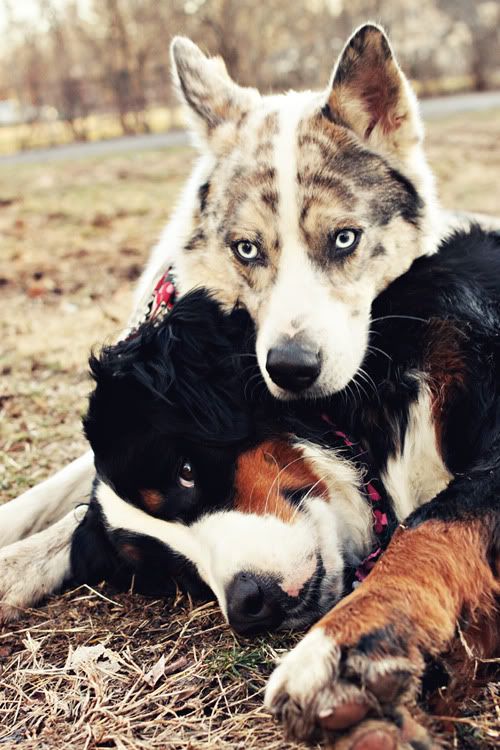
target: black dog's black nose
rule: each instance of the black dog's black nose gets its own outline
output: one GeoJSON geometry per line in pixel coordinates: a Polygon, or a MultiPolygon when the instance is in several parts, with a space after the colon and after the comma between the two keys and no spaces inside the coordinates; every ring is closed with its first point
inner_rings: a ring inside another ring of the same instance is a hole
{"type": "Polygon", "coordinates": [[[267,356],[266,369],[273,382],[281,388],[294,392],[298,392],[313,384],[320,374],[321,366],[321,360],[319,352],[308,345],[299,340],[287,337],[281,340],[276,347],[270,349],[267,356]]]}
{"type": "Polygon", "coordinates": [[[241,572],[234,577],[226,592],[227,601],[228,619],[232,628],[239,633],[254,633],[272,629],[277,626],[282,618],[282,613],[278,602],[270,587],[266,586],[264,582],[258,580],[253,574],[246,572],[241,572]]]}

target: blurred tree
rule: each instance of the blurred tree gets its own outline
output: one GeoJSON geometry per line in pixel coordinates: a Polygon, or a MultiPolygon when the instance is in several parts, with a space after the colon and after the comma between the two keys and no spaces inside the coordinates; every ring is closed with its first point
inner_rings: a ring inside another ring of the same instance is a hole
{"type": "Polygon", "coordinates": [[[0,52],[4,72],[0,82],[4,90],[14,90],[22,104],[30,104],[35,112],[46,103],[55,106],[75,137],[85,137],[82,117],[89,112],[115,112],[125,133],[148,130],[147,108],[157,105],[168,105],[173,102],[169,80],[168,42],[176,32],[190,36],[208,52],[222,54],[231,74],[242,84],[254,85],[265,91],[285,89],[289,87],[325,87],[336,58],[352,29],[368,19],[378,20],[386,26],[405,70],[431,91],[439,87],[439,82],[464,81],[468,72],[476,89],[488,86],[500,67],[500,0],[477,1],[456,0],[398,0],[397,4],[374,0],[272,0],[128,0],[38,0],[41,22],[29,24],[18,20],[15,0],[3,0],[7,10],[7,40],[0,52]]]}
{"type": "Polygon", "coordinates": [[[465,26],[466,36],[468,36],[468,52],[470,71],[473,77],[473,87],[478,91],[488,89],[491,71],[500,65],[500,4],[497,0],[484,2],[467,0],[437,0],[438,5],[445,11],[450,21],[451,30],[458,25],[465,26]]]}
{"type": "Polygon", "coordinates": [[[56,105],[60,118],[67,123],[73,135],[76,140],[85,140],[87,135],[83,118],[89,113],[90,108],[85,96],[83,81],[76,71],[74,57],[77,52],[71,43],[71,34],[79,20],[76,3],[68,3],[65,14],[58,13],[52,0],[40,0],[40,8],[42,17],[47,23],[47,31],[46,36],[48,48],[47,53],[51,81],[54,92],[54,97],[50,104],[56,105]]]}

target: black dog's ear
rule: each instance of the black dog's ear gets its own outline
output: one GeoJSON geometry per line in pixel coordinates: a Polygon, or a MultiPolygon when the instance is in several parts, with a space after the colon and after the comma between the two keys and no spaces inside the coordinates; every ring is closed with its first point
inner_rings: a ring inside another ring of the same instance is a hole
{"type": "Polygon", "coordinates": [[[85,432],[95,452],[99,453],[116,444],[141,434],[151,440],[154,434],[176,435],[214,442],[229,443],[244,439],[248,430],[248,421],[244,399],[244,384],[240,367],[242,342],[250,340],[247,319],[223,313],[215,301],[204,290],[197,290],[181,298],[170,313],[158,324],[144,323],[130,339],[103,349],[99,356],[90,358],[90,369],[97,386],[90,398],[88,414],[84,420],[85,432]]]}

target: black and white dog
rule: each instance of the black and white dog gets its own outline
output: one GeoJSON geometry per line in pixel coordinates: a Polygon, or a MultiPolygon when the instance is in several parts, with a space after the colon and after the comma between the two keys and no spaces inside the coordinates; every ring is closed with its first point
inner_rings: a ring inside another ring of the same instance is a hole
{"type": "MultiPolygon", "coordinates": [[[[261,383],[249,388],[254,373],[245,356],[253,346],[252,328],[245,314],[225,315],[203,291],[186,295],[163,322],[143,325],[132,339],[107,350],[91,364],[96,384],[84,425],[96,457],[98,479],[87,515],[71,539],[72,573],[81,579],[135,573],[145,585],[161,589],[171,578],[196,595],[212,590],[230,624],[242,634],[281,628],[301,628],[321,619],[271,676],[266,703],[295,737],[308,737],[318,725],[341,730],[374,713],[401,725],[397,707],[417,695],[427,664],[451,650],[460,619],[463,636],[478,657],[498,654],[500,575],[500,236],[475,229],[451,237],[433,257],[419,259],[374,302],[369,352],[363,364],[370,390],[330,397],[313,405],[272,401],[261,383]],[[361,585],[383,548],[384,557],[361,585]]],[[[452,671],[447,677],[449,692],[462,677],[452,671]]],[[[378,750],[376,731],[370,746],[378,750]]]]}
{"type": "Polygon", "coordinates": [[[253,340],[245,314],[226,315],[204,291],[184,296],[164,320],[140,327],[132,338],[106,350],[91,363],[96,385],[84,425],[95,454],[98,476],[91,503],[81,523],[73,512],[47,532],[19,543],[17,555],[0,557],[4,578],[11,565],[10,590],[4,593],[2,607],[17,606],[10,598],[22,592],[37,596],[72,575],[81,580],[134,575],[146,587],[167,591],[172,579],[196,595],[213,591],[230,623],[240,632],[303,627],[325,616],[280,666],[270,682],[268,704],[301,737],[327,716],[329,727],[354,704],[369,712],[373,694],[383,706],[413,694],[427,658],[444,652],[451,645],[458,616],[470,618],[464,634],[480,649],[492,643],[490,628],[496,616],[495,599],[499,593],[500,517],[498,501],[498,421],[500,290],[500,240],[476,229],[452,237],[432,258],[420,259],[378,298],[373,307],[372,349],[364,364],[374,390],[324,400],[314,406],[276,402],[248,388],[248,366],[244,356],[253,340]],[[365,583],[330,610],[367,573],[379,547],[385,547],[397,524],[404,524],[365,583]],[[324,670],[339,654],[350,672],[324,670]],[[369,700],[356,684],[369,677],[369,700]]]}
{"type": "MultiPolygon", "coordinates": [[[[388,496],[394,519],[400,520],[421,506],[407,531],[397,533],[380,567],[305,639],[273,676],[267,702],[295,734],[308,734],[315,721],[328,720],[330,727],[353,705],[366,707],[357,685],[361,684],[381,702],[411,693],[426,653],[439,651],[449,642],[458,613],[470,618],[491,614],[496,582],[497,531],[495,503],[498,303],[496,241],[478,231],[454,238],[433,256],[445,226],[436,208],[431,177],[420,147],[421,131],[415,100],[381,29],[368,24],[349,40],[325,93],[265,97],[232,83],[220,62],[209,60],[185,39],[172,45],[176,79],[203,141],[204,155],[189,184],[184,199],[139,286],[138,309],[172,259],[165,247],[172,249],[182,295],[203,282],[228,311],[238,304],[248,309],[255,327],[258,365],[270,391],[283,400],[300,396],[327,397],[317,425],[310,405],[299,422],[270,432],[271,451],[260,436],[233,441],[233,477],[217,511],[197,514],[198,496],[192,494],[191,517],[161,517],[168,505],[161,487],[126,485],[129,452],[113,456],[113,443],[99,444],[97,463],[104,479],[94,489],[95,527],[130,568],[140,564],[145,549],[115,541],[114,530],[134,538],[154,537],[194,566],[191,570],[214,591],[229,619],[244,630],[250,613],[254,627],[305,623],[304,612],[315,602],[317,617],[343,590],[346,564],[362,576],[379,534],[392,526],[389,512],[373,506],[388,496]],[[280,471],[260,489],[261,513],[249,504],[256,479],[277,463],[280,471]],[[296,460],[307,476],[290,478],[285,496],[279,483],[296,460]],[[484,500],[469,502],[471,466],[484,500]],[[384,492],[372,492],[368,467],[375,464],[384,492]],[[347,450],[352,442],[365,452],[361,467],[347,450]],[[360,388],[358,404],[342,403],[351,387],[360,388]],[[254,548],[262,553],[257,578],[252,566],[254,548]],[[275,493],[279,513],[267,512],[275,493]],[[234,587],[236,615],[231,614],[234,587]]],[[[80,512],[70,510],[92,491],[93,459],[91,453],[27,495],[0,508],[0,544],[9,545],[0,554],[0,610],[4,618],[60,584],[71,568],[70,547],[80,512]]],[[[193,438],[193,456],[180,454],[180,471],[167,461],[170,480],[191,493],[199,471],[194,444],[203,452],[206,440],[193,438]]],[[[143,397],[170,400],[171,381],[148,372],[143,397]]],[[[98,395],[110,373],[105,361],[96,369],[98,395]]],[[[135,380],[136,366],[123,382],[135,380]]]]}

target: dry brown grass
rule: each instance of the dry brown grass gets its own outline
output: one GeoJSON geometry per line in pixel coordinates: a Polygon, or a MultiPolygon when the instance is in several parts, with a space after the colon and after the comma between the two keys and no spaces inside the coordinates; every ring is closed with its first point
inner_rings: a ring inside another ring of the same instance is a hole
{"type": "MultiPolygon", "coordinates": [[[[0,191],[0,286],[2,297],[0,320],[0,491],[6,501],[78,455],[85,447],[79,424],[89,386],[85,364],[90,347],[115,337],[129,310],[132,286],[167,216],[193,159],[188,149],[3,169],[0,191]]],[[[187,748],[290,748],[261,708],[261,692],[275,652],[285,647],[283,637],[241,642],[227,629],[214,605],[195,609],[183,599],[170,606],[132,594],[115,594],[103,588],[96,592],[84,588],[53,599],[0,633],[0,746],[7,748],[187,748]],[[69,649],[100,644],[114,653],[75,669],[67,661],[69,649]],[[163,655],[166,669],[153,686],[144,677],[163,655]]],[[[498,140],[500,112],[434,122],[429,128],[429,155],[439,177],[443,201],[450,207],[500,214],[497,185],[500,163],[498,140]]],[[[498,746],[500,719],[499,686],[493,684],[458,717],[455,748],[478,750],[498,746]]]]}
{"type": "Polygon", "coordinates": [[[187,601],[179,599],[167,608],[164,603],[135,595],[103,593],[83,587],[76,591],[53,600],[42,610],[28,612],[14,633],[0,635],[0,664],[4,665],[0,675],[0,747],[19,745],[27,749],[71,747],[75,748],[164,749],[188,750],[267,748],[271,750],[290,750],[297,745],[284,742],[262,707],[262,693],[271,662],[285,646],[284,640],[239,642],[224,624],[218,609],[210,603],[194,609],[187,601]]]}

